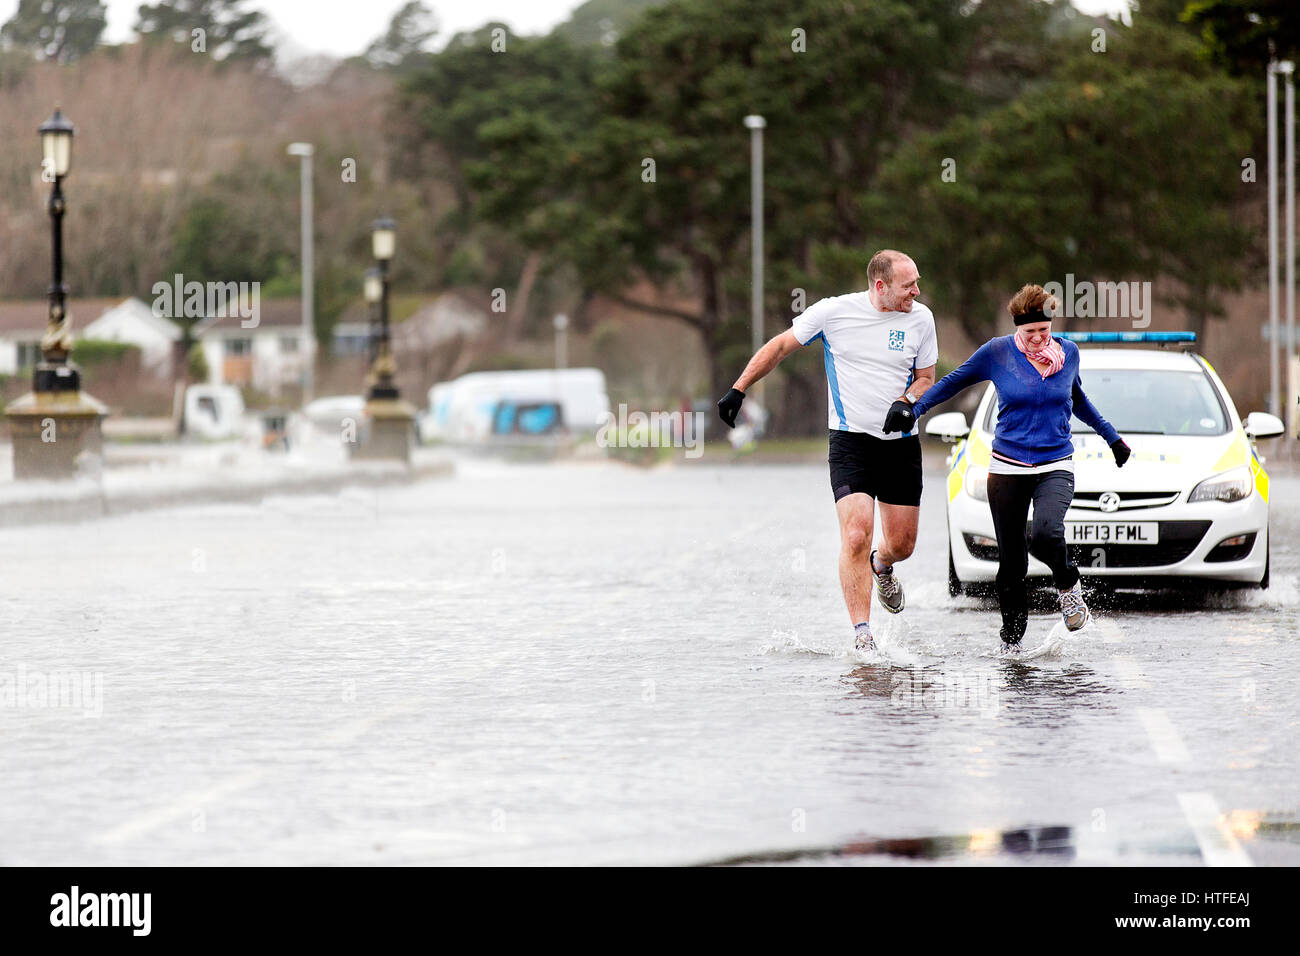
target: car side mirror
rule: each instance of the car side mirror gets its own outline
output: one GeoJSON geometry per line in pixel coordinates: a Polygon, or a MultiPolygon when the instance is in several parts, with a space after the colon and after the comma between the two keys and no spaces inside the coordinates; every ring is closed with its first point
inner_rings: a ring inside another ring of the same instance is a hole
{"type": "Polygon", "coordinates": [[[1281,419],[1271,414],[1257,411],[1249,414],[1243,424],[1244,431],[1251,441],[1277,437],[1285,434],[1285,425],[1281,419]]]}
{"type": "Polygon", "coordinates": [[[927,435],[937,436],[946,442],[954,442],[964,438],[968,433],[970,429],[962,412],[948,412],[936,416],[926,422],[925,431],[927,435]]]}

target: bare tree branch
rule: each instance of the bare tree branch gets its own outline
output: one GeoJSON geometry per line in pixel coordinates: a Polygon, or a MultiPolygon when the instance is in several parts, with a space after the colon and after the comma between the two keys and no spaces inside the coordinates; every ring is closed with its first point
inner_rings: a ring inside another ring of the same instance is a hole
{"type": "Polygon", "coordinates": [[[606,297],[618,304],[650,314],[664,316],[679,319],[702,331],[705,329],[705,321],[702,315],[675,308],[645,302],[625,295],[609,293],[601,293],[606,297]]]}

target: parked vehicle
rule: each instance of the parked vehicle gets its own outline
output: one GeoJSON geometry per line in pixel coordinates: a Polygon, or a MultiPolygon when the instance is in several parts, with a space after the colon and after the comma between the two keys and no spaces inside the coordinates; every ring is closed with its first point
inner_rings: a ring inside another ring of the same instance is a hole
{"type": "Polygon", "coordinates": [[[245,408],[241,392],[237,387],[228,385],[194,384],[186,388],[184,402],[184,425],[186,433],[192,436],[208,440],[228,439],[242,436],[246,432],[245,408]]]}
{"type": "Polygon", "coordinates": [[[315,428],[332,436],[342,434],[350,422],[354,428],[358,427],[365,410],[365,400],[360,394],[354,395],[330,396],[316,399],[304,406],[299,414],[315,428]]]}
{"type": "Polygon", "coordinates": [[[436,384],[429,390],[429,410],[421,418],[421,437],[472,447],[561,446],[595,433],[610,411],[604,374],[595,368],[578,368],[469,373],[450,382],[436,384]]]}

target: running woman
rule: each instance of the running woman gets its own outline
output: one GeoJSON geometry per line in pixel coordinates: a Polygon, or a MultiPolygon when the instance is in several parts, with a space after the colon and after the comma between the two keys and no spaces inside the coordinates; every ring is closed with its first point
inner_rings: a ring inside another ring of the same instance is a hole
{"type": "Polygon", "coordinates": [[[867,271],[869,290],[822,299],[794,318],[792,328],[770,339],[754,356],[718,406],[722,421],[733,428],[746,391],[798,347],[821,341],[828,387],[829,455],[830,480],[841,533],[839,573],[847,610],[855,628],[855,647],[861,651],[875,649],[870,623],[872,578],[881,604],[891,613],[901,613],[906,602],[893,566],[913,553],[922,487],[920,437],[900,423],[933,383],[937,349],[933,313],[919,301],[918,269],[910,257],[890,249],[874,254],[867,271]],[[875,509],[879,506],[883,537],[877,550],[872,550],[875,509]]]}
{"type": "Polygon", "coordinates": [[[970,385],[989,379],[996,385],[999,407],[986,488],[1000,556],[996,584],[1002,619],[1002,653],[1018,654],[1028,618],[1026,528],[1030,501],[1035,512],[1027,550],[1051,569],[1065,625],[1072,631],[1084,627],[1091,618],[1082,593],[1079,571],[1071,561],[1065,537],[1064,516],[1073,498],[1074,484],[1070,420],[1073,413],[1107,442],[1119,468],[1129,459],[1130,449],[1084,394],[1079,373],[1079,348],[1071,341],[1051,337],[1051,323],[1057,303],[1038,285],[1025,285],[1007,304],[1017,332],[985,342],[962,366],[942,378],[910,411],[917,418],[970,385]]]}

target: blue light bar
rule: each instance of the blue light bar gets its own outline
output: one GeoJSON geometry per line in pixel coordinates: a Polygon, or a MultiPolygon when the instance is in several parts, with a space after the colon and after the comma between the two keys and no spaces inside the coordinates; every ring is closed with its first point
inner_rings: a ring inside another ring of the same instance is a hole
{"type": "Polygon", "coordinates": [[[1078,343],[1195,343],[1197,334],[1189,331],[1175,332],[1066,332],[1054,333],[1065,339],[1078,343]]]}

